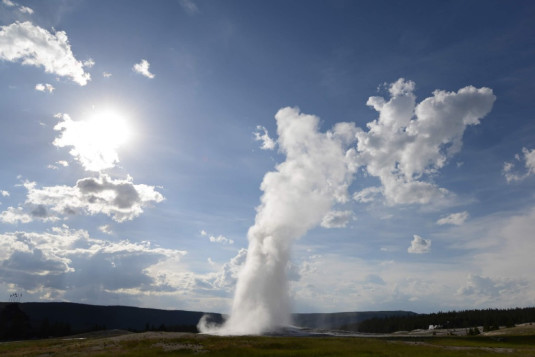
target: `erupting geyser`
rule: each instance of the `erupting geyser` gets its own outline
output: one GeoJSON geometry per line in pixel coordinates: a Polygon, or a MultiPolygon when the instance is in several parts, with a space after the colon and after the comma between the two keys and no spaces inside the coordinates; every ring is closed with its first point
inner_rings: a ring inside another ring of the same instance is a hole
{"type": "Polygon", "coordinates": [[[413,93],[415,83],[402,78],[389,86],[390,100],[371,96],[366,104],[380,113],[379,118],[367,124],[367,131],[357,128],[354,123],[338,123],[329,131],[323,133],[318,130],[319,120],[317,116],[301,114],[296,108],[282,108],[276,115],[279,151],[286,155],[286,160],[276,166],[276,170],[266,174],[261,185],[263,193],[254,224],[248,231],[249,247],[246,261],[239,276],[230,317],[222,326],[211,326],[204,317],[197,326],[202,332],[214,334],[260,334],[273,331],[290,323],[287,271],[292,243],[312,228],[320,224],[335,204],[349,201],[347,190],[358,167],[364,168],[367,175],[377,177],[381,184],[377,187],[366,188],[353,197],[363,200],[367,194],[376,193],[383,196],[386,204],[420,204],[444,198],[450,192],[426,180],[427,175],[438,172],[462,147],[462,137],[467,126],[479,124],[480,120],[491,110],[495,97],[489,88],[465,87],[456,92],[436,90],[433,95],[416,104],[416,97],[413,93]]]}
{"type": "Polygon", "coordinates": [[[199,324],[200,331],[207,333],[231,335],[250,334],[259,334],[277,329],[290,323],[287,270],[292,242],[320,223],[335,201],[344,202],[348,200],[347,190],[353,175],[354,167],[351,163],[354,149],[345,150],[354,142],[356,129],[354,124],[340,123],[327,133],[318,132],[319,119],[315,116],[302,114],[295,108],[282,108],[276,115],[278,131],[278,143],[280,151],[286,155],[286,161],[276,166],[276,170],[266,174],[261,185],[263,193],[254,224],[248,231],[249,247],[246,261],[238,280],[231,315],[222,327],[212,327],[205,323],[204,318],[199,324]]]}

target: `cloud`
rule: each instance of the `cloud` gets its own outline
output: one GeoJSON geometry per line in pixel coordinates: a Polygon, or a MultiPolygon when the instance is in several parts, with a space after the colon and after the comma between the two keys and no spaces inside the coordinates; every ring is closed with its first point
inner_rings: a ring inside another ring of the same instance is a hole
{"type": "Polygon", "coordinates": [[[142,59],[140,63],[135,64],[132,68],[133,71],[151,79],[155,77],[156,76],[149,71],[150,64],[147,60],[143,59],[142,59]]]}
{"type": "MultiPolygon", "coordinates": [[[[389,87],[390,99],[386,100],[382,97],[369,97],[367,105],[379,112],[379,118],[367,124],[367,132],[359,128],[356,134],[358,141],[357,150],[354,154],[356,164],[365,168],[367,174],[379,178],[382,184],[381,192],[389,205],[402,204],[424,204],[443,199],[448,195],[448,191],[427,180],[446,164],[449,159],[461,149],[463,133],[468,126],[479,124],[481,118],[490,113],[495,97],[490,88],[465,87],[456,92],[434,90],[433,95],[416,104],[416,98],[413,92],[415,87],[415,83],[401,78],[389,87]]],[[[379,190],[375,187],[373,191],[365,191],[355,197],[359,200],[370,200],[379,190]]]]}
{"type": "Polygon", "coordinates": [[[83,68],[83,63],[77,60],[74,56],[71,49],[66,32],[62,31],[58,31],[51,33],[44,29],[29,22],[16,22],[10,25],[0,27],[0,59],[14,62],[20,60],[23,65],[29,65],[39,67],[44,67],[45,72],[68,78],[82,86],[86,85],[90,78],[90,74],[85,72],[83,68]]]}
{"type": "Polygon", "coordinates": [[[199,10],[197,6],[194,2],[193,0],[179,0],[179,2],[181,6],[189,15],[193,15],[199,12],[199,10]]]}
{"type": "Polygon", "coordinates": [[[502,278],[491,278],[473,274],[469,274],[465,285],[458,290],[457,293],[464,296],[472,296],[479,300],[480,303],[487,303],[491,301],[495,301],[507,296],[516,295],[520,290],[524,290],[526,287],[526,282],[520,279],[502,278]]]}
{"type": "Polygon", "coordinates": [[[234,289],[239,273],[243,266],[245,262],[247,255],[247,249],[242,248],[235,257],[232,258],[229,262],[224,264],[213,280],[213,286],[217,288],[226,290],[231,291],[234,289]]]}
{"type": "Polygon", "coordinates": [[[28,223],[32,221],[32,217],[29,214],[25,213],[22,207],[13,208],[9,206],[7,210],[0,213],[0,221],[3,223],[13,224],[22,223],[28,223]]]}
{"type": "Polygon", "coordinates": [[[108,78],[112,76],[112,74],[108,72],[103,72],[102,74],[104,78],[108,78]]]}
{"type": "Polygon", "coordinates": [[[461,225],[468,219],[469,215],[470,214],[466,211],[462,211],[464,212],[453,213],[447,216],[441,218],[435,222],[439,225],[451,224],[452,225],[461,225]]]}
{"type": "Polygon", "coordinates": [[[425,239],[417,235],[413,235],[413,240],[411,241],[411,245],[408,249],[408,253],[419,254],[427,253],[430,251],[431,245],[431,240],[425,239]]]}
{"type": "Polygon", "coordinates": [[[212,236],[209,237],[210,242],[224,244],[228,244],[230,245],[234,243],[235,242],[231,239],[229,239],[221,235],[216,236],[218,237],[212,235],[212,236]]]}
{"type": "Polygon", "coordinates": [[[122,143],[119,137],[129,130],[120,118],[119,118],[112,112],[96,114],[87,120],[75,121],[67,114],[55,114],[61,120],[54,126],[54,130],[60,132],[52,144],[58,147],[73,147],[69,152],[86,170],[98,172],[107,169],[112,168],[119,162],[118,149],[122,143]]]}
{"type": "Polygon", "coordinates": [[[52,85],[48,83],[42,84],[43,83],[39,83],[35,85],[35,90],[40,91],[42,92],[47,91],[50,93],[52,93],[55,89],[52,85]]]}
{"type": "Polygon", "coordinates": [[[320,225],[325,228],[345,228],[350,221],[355,219],[353,211],[329,211],[323,218],[320,225]]]}
{"type": "Polygon", "coordinates": [[[10,0],[2,0],[2,2],[5,6],[10,7],[17,7],[18,11],[22,12],[20,13],[25,13],[30,15],[34,13],[33,9],[29,8],[30,7],[20,5],[10,0]]]}
{"type": "Polygon", "coordinates": [[[515,155],[515,160],[518,162],[524,162],[525,169],[527,170],[523,173],[514,172],[515,166],[515,162],[504,162],[503,173],[508,183],[516,181],[521,181],[535,173],[535,149],[529,151],[525,146],[522,150],[523,157],[518,154],[515,155]]]}
{"type": "Polygon", "coordinates": [[[25,13],[30,15],[34,13],[33,9],[30,8],[26,6],[20,6],[19,9],[20,12],[25,13]]]}
{"type": "Polygon", "coordinates": [[[103,225],[98,227],[98,228],[102,233],[110,235],[113,234],[112,228],[111,225],[107,224],[108,225],[103,225]]]}
{"type": "Polygon", "coordinates": [[[10,193],[9,192],[4,190],[0,190],[0,195],[4,197],[9,197],[10,195],[10,193]]]}
{"type": "Polygon", "coordinates": [[[36,205],[42,205],[49,208],[57,214],[65,216],[82,213],[93,215],[98,214],[104,214],[119,222],[131,220],[143,213],[143,209],[154,203],[159,203],[165,199],[153,186],[141,184],[136,185],[130,177],[125,180],[115,180],[106,175],[101,175],[97,178],[86,178],[78,180],[75,186],[56,186],[37,188],[35,182],[28,182],[24,184],[28,191],[26,203],[36,205]]]}
{"type": "Polygon", "coordinates": [[[90,301],[95,304],[105,296],[112,296],[122,291],[128,291],[139,294],[148,291],[155,293],[169,290],[169,285],[148,273],[150,268],[161,263],[175,263],[185,255],[185,251],[166,249],[152,246],[150,242],[132,242],[125,240],[114,242],[91,238],[86,230],[73,230],[64,225],[60,227],[54,227],[51,231],[42,233],[22,232],[0,234],[0,283],[9,284],[25,291],[37,300],[52,296],[73,301],[90,301]]]}
{"type": "Polygon", "coordinates": [[[83,66],[87,68],[91,68],[95,65],[95,61],[91,58],[89,58],[89,59],[82,62],[83,66]]]}
{"type": "Polygon", "coordinates": [[[255,132],[253,132],[256,141],[261,141],[262,143],[261,147],[259,147],[263,150],[272,150],[276,147],[276,142],[269,136],[268,131],[265,127],[258,125],[255,132]]]}

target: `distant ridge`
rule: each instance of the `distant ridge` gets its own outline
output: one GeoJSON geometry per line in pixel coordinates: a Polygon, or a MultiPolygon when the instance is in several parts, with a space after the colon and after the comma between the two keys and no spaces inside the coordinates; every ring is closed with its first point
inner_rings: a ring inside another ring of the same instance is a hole
{"type": "Polygon", "coordinates": [[[365,311],[363,312],[349,312],[327,313],[309,313],[293,314],[293,321],[295,326],[317,329],[325,329],[334,330],[338,329],[343,330],[352,327],[352,329],[363,321],[371,319],[380,319],[390,317],[401,317],[419,315],[409,311],[365,311]]]}
{"type": "MultiPolygon", "coordinates": [[[[122,329],[136,331],[140,331],[160,329],[166,329],[176,331],[196,331],[196,326],[200,318],[205,314],[204,312],[177,310],[168,310],[122,306],[104,306],[64,302],[29,302],[18,304],[19,308],[27,315],[32,326],[37,328],[45,322],[51,325],[59,323],[68,324],[72,333],[102,329],[122,329]]],[[[221,314],[212,314],[215,320],[222,320],[221,314]]],[[[5,307],[9,303],[0,303],[0,312],[5,307]]]]}
{"type": "MultiPolygon", "coordinates": [[[[70,333],[75,333],[107,329],[117,329],[135,331],[157,330],[197,332],[196,326],[202,316],[207,313],[198,311],[168,310],[123,306],[104,306],[65,302],[28,302],[26,303],[17,303],[20,310],[26,315],[33,330],[38,331],[45,324],[50,326],[55,325],[68,326],[70,333]]],[[[365,312],[313,313],[292,314],[293,322],[296,326],[314,329],[342,329],[346,326],[355,326],[368,319],[377,318],[418,315],[412,312],[402,311],[369,311],[365,312]]],[[[223,315],[218,313],[209,313],[213,321],[219,323],[223,321],[223,315]]],[[[0,303],[0,313],[7,306],[12,303],[0,303]]]]}

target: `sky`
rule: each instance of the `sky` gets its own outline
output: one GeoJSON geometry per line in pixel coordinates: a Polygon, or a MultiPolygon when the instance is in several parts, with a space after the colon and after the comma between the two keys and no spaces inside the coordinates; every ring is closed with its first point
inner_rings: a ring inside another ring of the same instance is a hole
{"type": "Polygon", "coordinates": [[[273,173],[285,173],[294,186],[278,199],[292,202],[287,211],[276,209],[270,213],[304,225],[292,245],[287,272],[292,312],[407,310],[421,313],[452,310],[534,306],[535,137],[535,4],[531,1],[252,1],[0,0],[0,300],[7,301],[11,293],[22,293],[22,301],[64,301],[229,313],[238,275],[248,253],[248,231],[267,196],[273,194],[273,173]],[[307,198],[321,191],[324,205],[316,211],[307,198]],[[301,221],[313,210],[313,220],[301,221]]]}

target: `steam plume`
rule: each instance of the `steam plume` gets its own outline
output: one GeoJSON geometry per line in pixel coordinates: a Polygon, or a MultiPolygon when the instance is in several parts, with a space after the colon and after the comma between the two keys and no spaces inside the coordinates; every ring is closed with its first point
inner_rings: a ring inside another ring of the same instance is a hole
{"type": "Polygon", "coordinates": [[[489,113],[496,98],[489,88],[465,87],[456,92],[434,91],[432,96],[416,105],[415,84],[401,78],[389,86],[390,97],[388,101],[381,97],[370,97],[367,104],[379,112],[379,118],[367,124],[367,131],[355,127],[354,123],[339,123],[324,134],[318,130],[319,119],[315,116],[302,114],[295,108],[282,108],[276,115],[279,151],[286,155],[286,160],[265,175],[261,187],[263,193],[254,224],[248,231],[249,247],[246,261],[238,280],[231,315],[222,327],[213,327],[203,318],[199,324],[200,331],[215,334],[260,334],[286,325],[290,322],[287,271],[292,243],[312,228],[322,223],[324,227],[343,226],[344,222],[334,223],[333,217],[350,219],[351,211],[329,212],[335,202],[348,202],[347,190],[357,169],[362,166],[366,173],[380,179],[381,187],[369,187],[353,195],[356,201],[367,202],[374,200],[370,195],[383,194],[387,204],[424,204],[446,198],[448,191],[425,179],[444,167],[449,159],[461,149],[463,133],[468,126],[480,124],[480,119],[489,113]]]}
{"type": "Polygon", "coordinates": [[[275,116],[278,128],[278,142],[281,152],[286,154],[286,160],[277,166],[275,171],[269,172],[265,175],[261,187],[263,193],[254,224],[248,231],[249,246],[247,258],[238,280],[231,316],[221,328],[210,327],[203,319],[198,326],[202,332],[218,334],[260,334],[288,324],[290,314],[286,271],[289,261],[291,244],[313,227],[318,225],[329,211],[334,202],[347,200],[347,188],[353,176],[349,152],[345,149],[353,142],[355,129],[353,124],[343,123],[337,124],[331,132],[323,133],[318,131],[319,117],[302,114],[295,108],[282,108],[275,116]]]}

